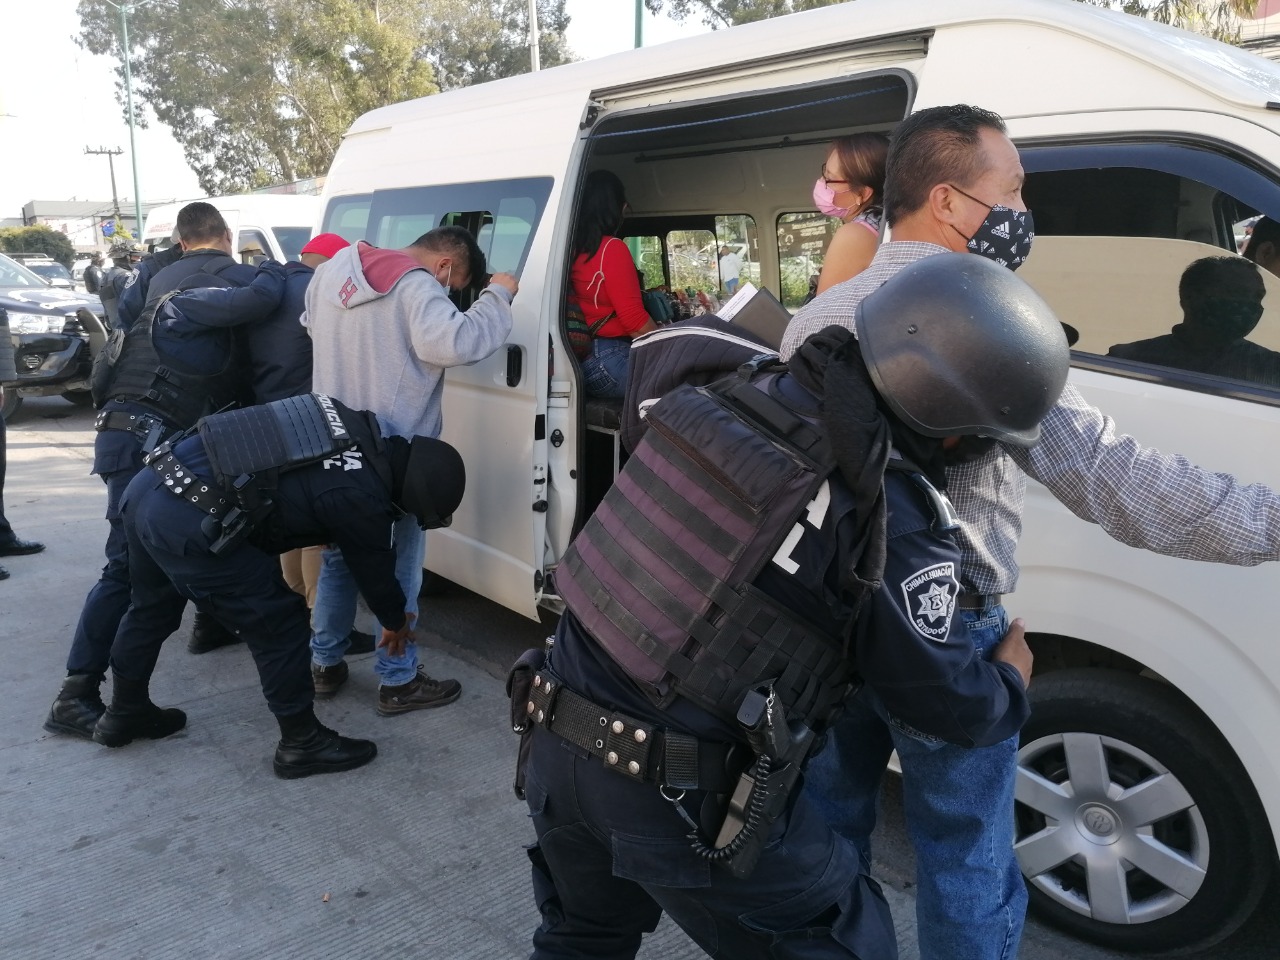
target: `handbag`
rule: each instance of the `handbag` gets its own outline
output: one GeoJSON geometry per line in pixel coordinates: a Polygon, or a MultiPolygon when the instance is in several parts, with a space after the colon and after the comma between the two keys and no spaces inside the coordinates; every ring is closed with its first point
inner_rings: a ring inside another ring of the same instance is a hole
{"type": "Polygon", "coordinates": [[[586,321],[583,312],[577,302],[571,298],[566,301],[564,325],[566,344],[581,363],[590,355],[592,343],[595,335],[602,325],[617,315],[615,311],[589,325],[586,321]]]}

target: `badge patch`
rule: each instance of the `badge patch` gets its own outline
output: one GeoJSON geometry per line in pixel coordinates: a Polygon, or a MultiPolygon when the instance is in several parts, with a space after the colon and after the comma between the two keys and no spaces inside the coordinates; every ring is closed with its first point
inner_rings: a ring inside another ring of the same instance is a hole
{"type": "Polygon", "coordinates": [[[901,583],[907,616],[914,627],[923,637],[943,643],[948,634],[959,591],[952,562],[934,564],[915,573],[901,583]]]}

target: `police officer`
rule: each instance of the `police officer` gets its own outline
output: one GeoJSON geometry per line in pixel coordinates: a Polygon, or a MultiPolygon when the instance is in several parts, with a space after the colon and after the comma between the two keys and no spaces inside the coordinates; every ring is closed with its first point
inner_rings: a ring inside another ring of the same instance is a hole
{"type": "Polygon", "coordinates": [[[116,243],[108,250],[108,258],[113,262],[103,275],[97,292],[103,305],[108,321],[109,330],[121,327],[118,306],[119,298],[133,277],[130,245],[126,243],[116,243]]]}
{"type": "MultiPolygon", "coordinates": [[[[284,283],[278,266],[260,270],[240,265],[230,256],[231,237],[221,214],[210,203],[198,202],[183,207],[176,221],[185,255],[156,273],[150,282],[149,306],[127,332],[114,334],[121,344],[113,366],[95,369],[95,378],[105,371],[102,384],[95,384],[95,398],[102,406],[96,424],[93,471],[107,484],[107,564],[85,601],[68,656],[66,678],[45,722],[45,730],[89,739],[104,708],[98,692],[107,667],[110,648],[129,600],[129,557],[119,514],[120,499],[129,481],[142,467],[143,450],[173,432],[192,427],[200,416],[234,402],[239,394],[238,367],[233,361],[231,326],[267,317],[278,304],[284,283]],[[183,289],[220,284],[238,286],[235,300],[211,311],[183,289]]],[[[205,613],[197,612],[191,650],[198,652],[235,642],[237,638],[205,613]]]]}
{"type": "Polygon", "coordinates": [[[446,525],[463,494],[464,474],[461,457],[445,442],[427,438],[382,437],[373,414],[357,413],[323,395],[306,395],[202,418],[197,435],[159,448],[127,489],[121,506],[130,549],[132,600],[110,653],[114,696],[95,729],[93,740],[115,748],[138,738],[166,737],[186,725],[182,710],[157,708],[149,699],[148,684],[164,639],[178,627],[186,598],[207,604],[246,641],[258,668],[264,695],[282,731],[273,766],[278,777],[294,778],[355,768],[372,760],[377,750],[373,742],[344,738],[320,724],[313,713],[309,647],[310,623],[305,601],[282,583],[276,554],[302,545],[339,544],[371,610],[383,625],[381,645],[398,652],[409,637],[413,619],[396,578],[391,533],[396,518],[411,513],[425,528],[446,525]]]}
{"type": "Polygon", "coordinates": [[[153,252],[142,257],[118,300],[118,314],[121,327],[128,328],[141,313],[146,302],[151,279],[161,270],[177,261],[185,254],[176,224],[170,238],[170,246],[153,252]]]}
{"type": "Polygon", "coordinates": [[[965,746],[996,742],[1017,732],[1028,713],[1025,691],[1033,658],[1016,621],[990,662],[977,658],[955,608],[959,589],[954,516],[942,490],[947,452],[972,434],[1028,445],[1067,380],[1068,349],[1060,326],[1045,304],[1006,270],[974,257],[950,254],[922,261],[864,300],[851,331],[831,326],[809,340],[784,372],[770,368],[700,389],[681,385],[647,410],[645,434],[602,505],[572,544],[555,577],[566,607],[546,660],[529,679],[513,671],[513,716],[532,727],[523,787],[539,840],[532,852],[534,893],[544,918],[534,937],[534,958],[630,957],[665,909],[706,952],[716,957],[897,957],[887,905],[852,844],[835,834],[795,785],[802,759],[860,680],[873,686],[898,719],[921,733],[965,746]]]}
{"type": "Polygon", "coordinates": [[[83,282],[87,293],[97,295],[100,291],[104,273],[102,265],[104,261],[101,252],[95,250],[89,263],[86,267],[83,274],[83,282]]]}

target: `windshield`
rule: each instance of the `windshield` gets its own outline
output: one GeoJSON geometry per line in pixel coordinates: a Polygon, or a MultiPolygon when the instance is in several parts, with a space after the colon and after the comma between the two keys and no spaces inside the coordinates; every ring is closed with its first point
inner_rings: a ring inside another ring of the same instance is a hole
{"type": "Polygon", "coordinates": [[[47,264],[35,264],[31,265],[30,269],[42,277],[52,280],[60,279],[69,280],[71,276],[67,269],[59,263],[49,263],[47,264]]]}
{"type": "Polygon", "coordinates": [[[0,255],[0,287],[48,287],[44,279],[5,256],[0,255]]]}

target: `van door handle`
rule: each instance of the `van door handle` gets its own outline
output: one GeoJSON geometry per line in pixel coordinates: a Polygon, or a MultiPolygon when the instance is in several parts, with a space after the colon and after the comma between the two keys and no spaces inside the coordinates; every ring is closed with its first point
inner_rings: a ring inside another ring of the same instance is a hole
{"type": "Polygon", "coordinates": [[[517,345],[509,345],[507,350],[506,381],[508,387],[517,387],[522,377],[522,348],[517,345]]]}

